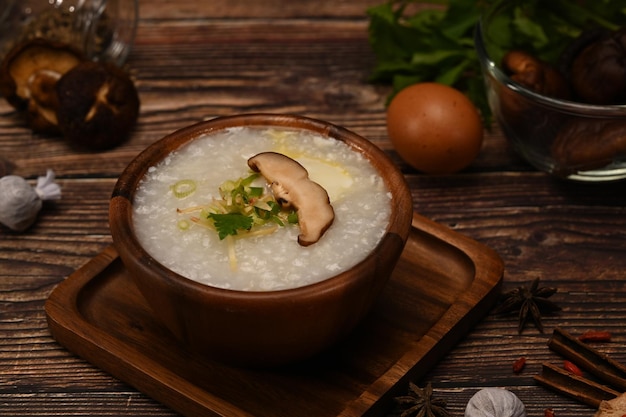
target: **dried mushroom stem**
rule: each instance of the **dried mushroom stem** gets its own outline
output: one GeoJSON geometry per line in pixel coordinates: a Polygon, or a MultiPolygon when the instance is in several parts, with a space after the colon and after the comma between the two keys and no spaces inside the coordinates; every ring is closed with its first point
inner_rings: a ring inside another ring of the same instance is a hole
{"type": "Polygon", "coordinates": [[[277,201],[285,207],[292,206],[296,209],[301,232],[298,238],[298,243],[303,246],[308,246],[317,242],[334,221],[334,211],[330,203],[328,194],[324,188],[315,182],[309,179],[308,171],[296,161],[282,154],[273,152],[264,152],[251,157],[248,161],[249,167],[265,177],[277,201]]]}
{"type": "Polygon", "coordinates": [[[27,89],[29,93],[28,110],[27,108],[29,123],[36,131],[56,131],[58,124],[58,120],[56,114],[56,110],[58,107],[58,98],[55,87],[56,83],[60,78],[61,74],[51,70],[43,69],[34,73],[28,78],[27,85],[27,89]]]}

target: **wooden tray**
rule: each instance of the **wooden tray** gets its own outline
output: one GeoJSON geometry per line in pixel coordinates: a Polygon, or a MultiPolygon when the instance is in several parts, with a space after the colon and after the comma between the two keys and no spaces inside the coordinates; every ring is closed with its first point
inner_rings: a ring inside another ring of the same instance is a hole
{"type": "Polygon", "coordinates": [[[278,370],[248,370],[229,367],[187,351],[157,322],[123,266],[113,246],[109,247],[58,285],[47,300],[45,307],[49,327],[54,338],[71,351],[185,416],[278,416],[291,417],[304,414],[318,417],[333,416],[378,416],[389,412],[394,396],[405,394],[408,381],[420,379],[489,310],[498,295],[503,273],[503,262],[491,249],[421,216],[415,215],[409,241],[386,289],[372,312],[348,340],[316,358],[300,365],[278,370]]]}

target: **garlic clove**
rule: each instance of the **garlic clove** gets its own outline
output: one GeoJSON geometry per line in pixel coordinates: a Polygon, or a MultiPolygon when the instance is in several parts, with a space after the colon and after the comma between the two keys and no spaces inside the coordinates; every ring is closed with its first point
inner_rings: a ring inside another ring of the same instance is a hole
{"type": "Polygon", "coordinates": [[[467,404],[464,416],[467,417],[526,417],[525,406],[515,394],[505,389],[497,388],[484,388],[473,395],[467,404]]]}
{"type": "Polygon", "coordinates": [[[10,175],[0,178],[0,222],[15,231],[24,231],[34,223],[38,213],[41,209],[42,205],[42,201],[32,187],[20,176],[10,175]]]}
{"type": "Polygon", "coordinates": [[[36,220],[37,216],[43,205],[42,200],[60,199],[61,195],[61,191],[59,185],[54,182],[55,176],[53,170],[48,170],[45,177],[39,177],[37,183],[37,187],[32,187],[24,178],[14,175],[8,175],[0,178],[0,222],[12,230],[21,232],[29,228],[36,220]]]}

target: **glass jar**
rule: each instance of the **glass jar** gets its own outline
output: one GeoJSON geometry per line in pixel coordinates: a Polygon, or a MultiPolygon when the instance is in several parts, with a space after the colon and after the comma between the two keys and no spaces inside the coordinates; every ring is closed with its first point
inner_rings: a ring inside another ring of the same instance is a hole
{"type": "MultiPolygon", "coordinates": [[[[592,104],[557,98],[541,94],[513,80],[501,66],[505,53],[510,47],[512,29],[517,24],[514,18],[519,2],[504,0],[497,3],[482,16],[475,34],[475,46],[485,79],[488,99],[495,119],[516,152],[536,168],[554,175],[576,181],[601,182],[626,179],[626,104],[592,104]]],[[[620,21],[616,18],[615,27],[624,25],[623,16],[620,21]]],[[[562,50],[566,45],[555,45],[553,50],[562,50]]],[[[553,66],[558,69],[556,61],[553,66]]],[[[526,50],[533,49],[517,47],[526,50]]]]}
{"type": "Polygon", "coordinates": [[[135,37],[138,15],[138,0],[2,0],[0,7],[0,57],[2,57],[15,45],[34,38],[42,38],[71,45],[83,52],[88,59],[111,62],[120,65],[126,60],[135,37]]]}

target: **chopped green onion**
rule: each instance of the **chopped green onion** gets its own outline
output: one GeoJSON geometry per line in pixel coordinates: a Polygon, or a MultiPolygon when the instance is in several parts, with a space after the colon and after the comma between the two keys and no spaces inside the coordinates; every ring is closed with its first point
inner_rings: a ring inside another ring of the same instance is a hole
{"type": "Polygon", "coordinates": [[[186,230],[190,228],[190,223],[188,220],[184,219],[180,219],[177,224],[178,228],[181,230],[186,230]]]}
{"type": "Polygon", "coordinates": [[[297,224],[298,222],[298,217],[297,212],[294,211],[289,213],[287,219],[290,224],[297,224]]]}
{"type": "Polygon", "coordinates": [[[181,199],[187,197],[192,194],[196,191],[196,184],[194,180],[188,179],[184,179],[177,182],[170,187],[175,197],[181,199]]]}

